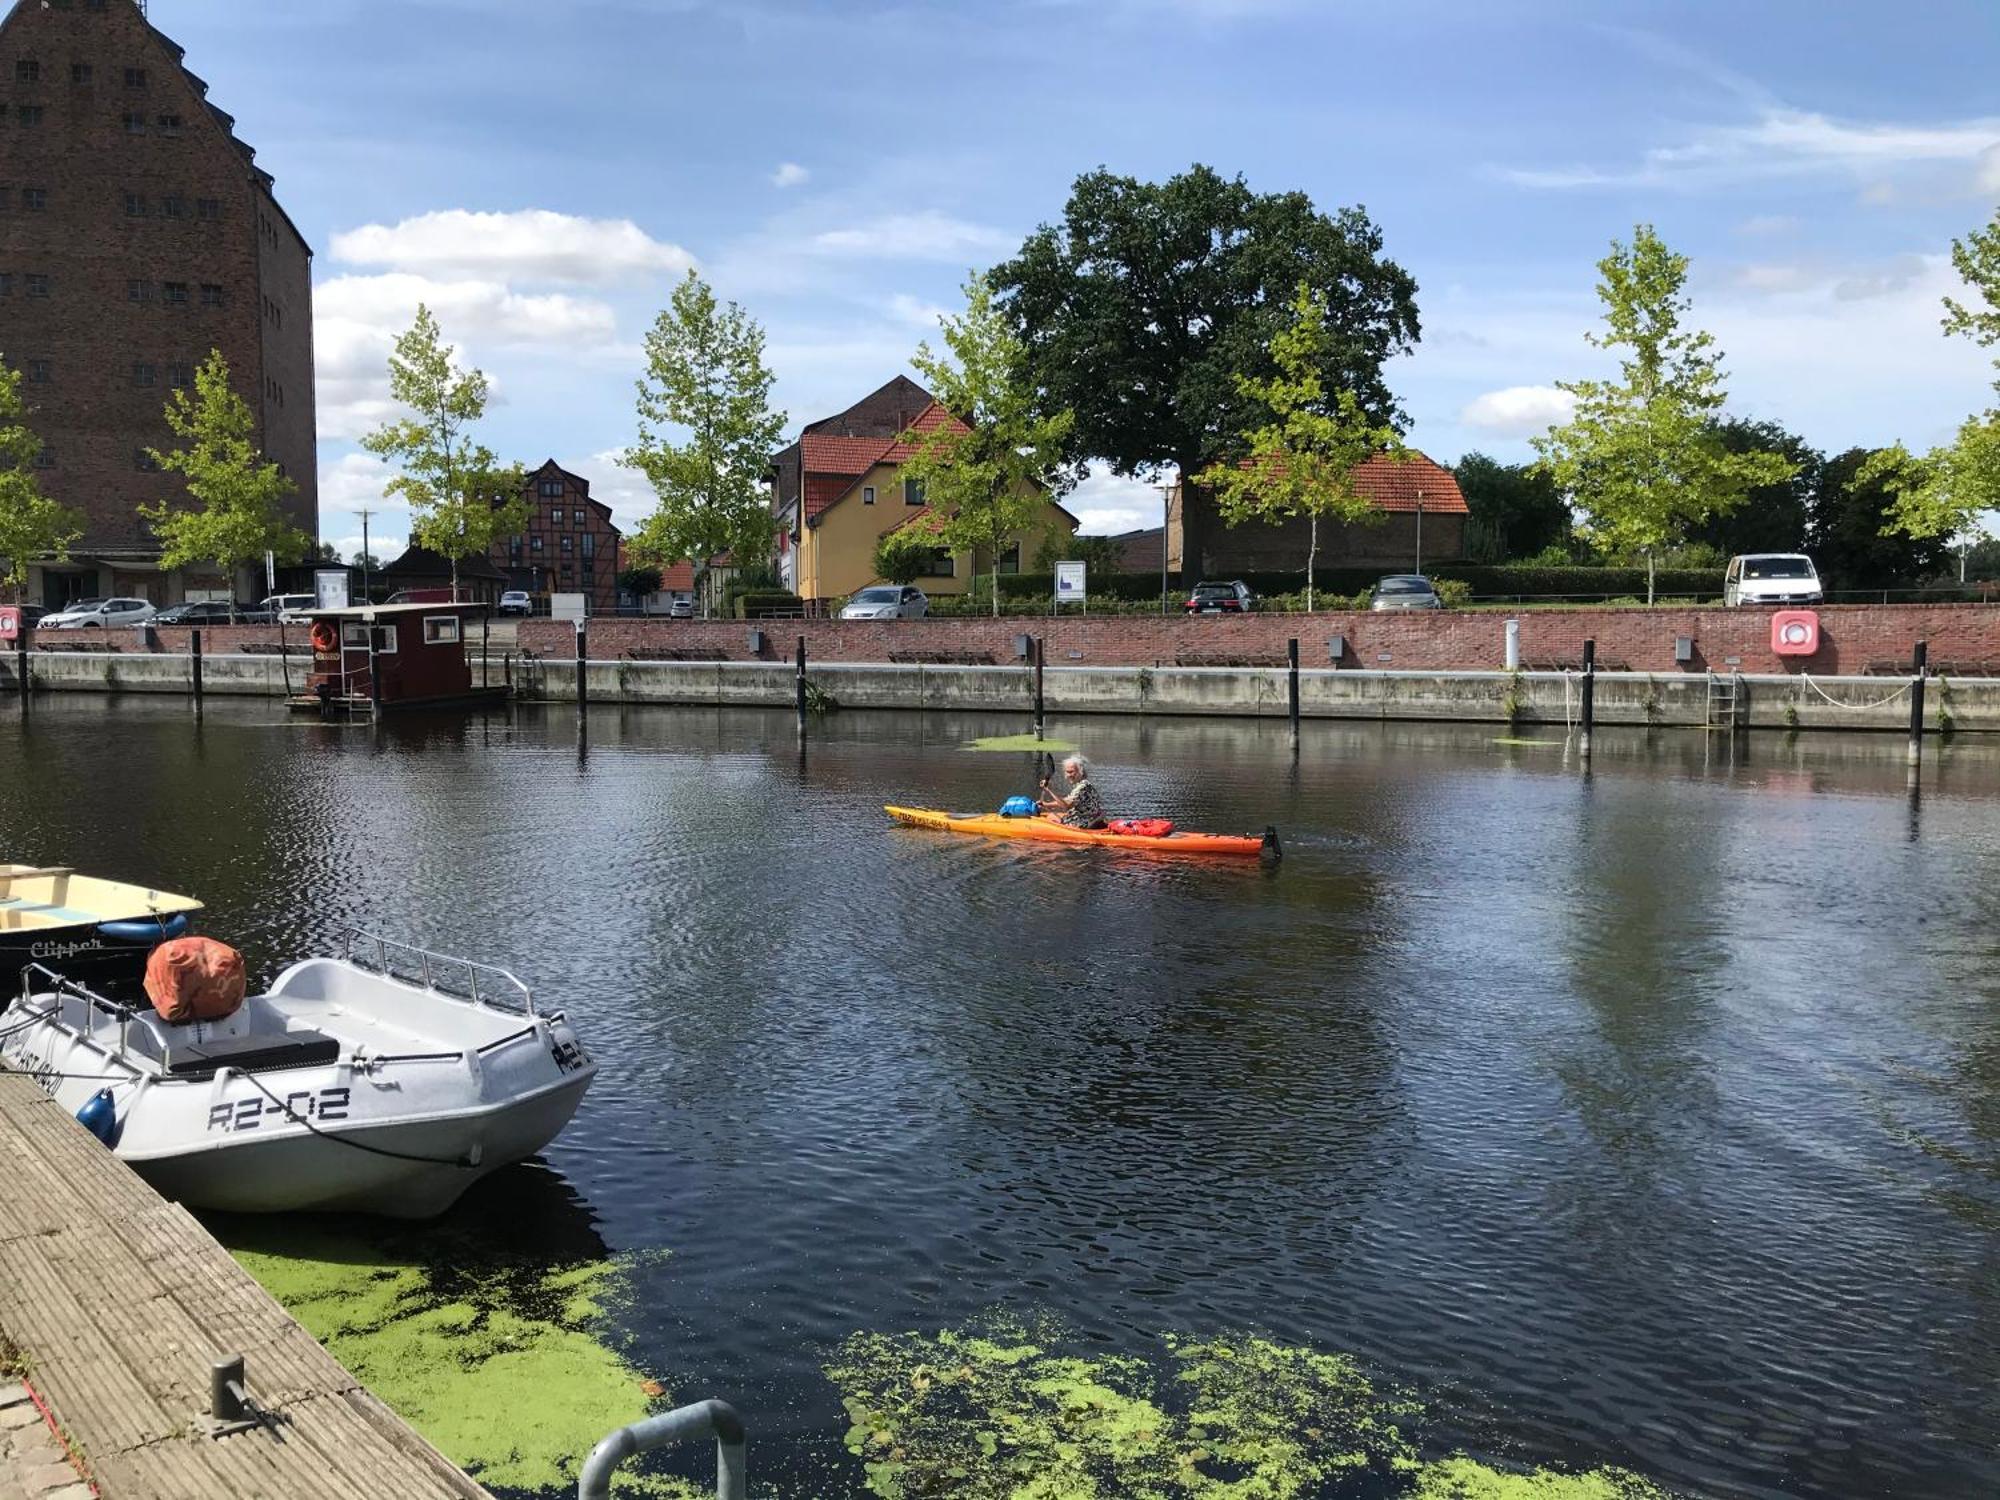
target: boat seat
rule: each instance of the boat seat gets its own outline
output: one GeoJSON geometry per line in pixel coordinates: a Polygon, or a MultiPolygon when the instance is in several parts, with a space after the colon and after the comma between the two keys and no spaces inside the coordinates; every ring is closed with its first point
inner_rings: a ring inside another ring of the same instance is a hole
{"type": "Polygon", "coordinates": [[[166,1074],[178,1079],[196,1080],[211,1077],[224,1066],[245,1072],[261,1072],[328,1065],[338,1060],[341,1045],[336,1039],[314,1031],[304,1030],[274,1034],[214,1038],[207,1041],[173,1044],[169,1048],[166,1074]]]}

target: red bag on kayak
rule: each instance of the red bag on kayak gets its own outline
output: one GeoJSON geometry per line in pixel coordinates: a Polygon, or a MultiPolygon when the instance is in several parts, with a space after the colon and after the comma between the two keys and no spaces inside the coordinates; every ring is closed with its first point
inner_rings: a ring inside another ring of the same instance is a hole
{"type": "Polygon", "coordinates": [[[169,1023],[180,1024],[198,1020],[220,1020],[238,1010],[247,992],[245,968],[241,954],[224,943],[205,937],[187,937],[159,944],[148,958],[143,986],[157,1013],[169,1023]]]}
{"type": "Polygon", "coordinates": [[[1112,819],[1105,826],[1113,833],[1130,836],[1153,838],[1164,838],[1174,831],[1175,825],[1171,820],[1156,818],[1139,818],[1135,819],[1112,819]]]}

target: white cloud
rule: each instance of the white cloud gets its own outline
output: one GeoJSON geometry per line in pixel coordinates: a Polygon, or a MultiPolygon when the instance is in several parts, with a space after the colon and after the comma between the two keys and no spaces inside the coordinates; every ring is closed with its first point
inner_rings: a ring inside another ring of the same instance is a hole
{"type": "Polygon", "coordinates": [[[809,169],[796,162],[787,161],[780,164],[771,177],[772,185],[779,189],[788,189],[804,185],[811,176],[809,169]]]}
{"type": "Polygon", "coordinates": [[[337,277],[315,288],[315,344],[320,431],[323,437],[352,439],[379,422],[392,410],[387,388],[387,362],[395,337],[409,326],[421,302],[438,316],[445,340],[458,348],[459,364],[484,366],[482,350],[499,347],[544,349],[552,356],[573,358],[613,345],[617,325],[612,308],[602,301],[556,293],[523,295],[500,282],[483,280],[440,281],[406,272],[380,275],[337,277]]]}
{"type": "Polygon", "coordinates": [[[1736,232],[1745,236],[1760,237],[1775,237],[1793,234],[1802,227],[1801,221],[1795,216],[1779,214],[1753,215],[1736,225],[1736,232]]]}
{"type": "Polygon", "coordinates": [[[494,213],[444,210],[409,218],[394,225],[371,224],[333,236],[332,257],[352,265],[386,267],[397,271],[521,281],[603,286],[685,271],[696,262],[681,246],[654,239],[629,219],[600,220],[540,210],[494,213]]]}
{"type": "Polygon", "coordinates": [[[321,537],[333,541],[344,559],[361,550],[360,510],[369,510],[368,545],[373,554],[386,562],[400,554],[406,544],[409,525],[408,508],[398,499],[388,499],[383,488],[395,472],[370,454],[347,452],[329,462],[323,460],[319,474],[319,512],[321,537]]]}
{"type": "Polygon", "coordinates": [[[1553,168],[1502,169],[1503,178],[1527,187],[1559,189],[1605,186],[1697,186],[1792,177],[1843,176],[1872,182],[1878,194],[1884,181],[1919,169],[1963,169],[1966,187],[1990,187],[2000,174],[2000,117],[1982,117],[1929,125],[1841,120],[1818,112],[1769,105],[1749,122],[1701,129],[1681,144],[1652,148],[1634,165],[1611,168],[1582,165],[1553,168]]]}
{"type": "Polygon", "coordinates": [[[898,293],[891,297],[886,306],[889,316],[899,323],[930,332],[936,331],[944,317],[953,315],[951,309],[905,293],[898,293]]]}
{"type": "Polygon", "coordinates": [[[598,452],[579,462],[560,461],[563,467],[589,481],[592,497],[610,506],[619,529],[629,537],[643,520],[657,508],[658,497],[642,474],[621,464],[622,450],[613,449],[598,452]]]}
{"type": "Polygon", "coordinates": [[[967,261],[1011,250],[1019,238],[1004,231],[932,211],[911,214],[890,214],[855,227],[823,231],[813,236],[809,244],[821,255],[947,261],[967,261]]]}
{"type": "Polygon", "coordinates": [[[1574,409],[1574,397],[1551,385],[1522,385],[1482,393],[1464,407],[1459,418],[1462,424],[1501,436],[1519,438],[1539,433],[1568,420],[1574,409]]]}
{"type": "Polygon", "coordinates": [[[1079,519],[1082,534],[1109,535],[1160,526],[1162,516],[1162,497],[1158,488],[1145,482],[1117,475],[1102,465],[1094,465],[1086,478],[1060,502],[1079,519]]]}

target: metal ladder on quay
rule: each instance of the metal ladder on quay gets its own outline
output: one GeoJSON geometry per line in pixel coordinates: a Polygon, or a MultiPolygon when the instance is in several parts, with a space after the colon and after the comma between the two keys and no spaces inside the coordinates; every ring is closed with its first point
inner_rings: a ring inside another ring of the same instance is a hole
{"type": "Polygon", "coordinates": [[[1708,673],[1706,681],[1705,729],[1733,733],[1741,727],[1744,698],[1740,673],[1724,675],[1708,673]]]}

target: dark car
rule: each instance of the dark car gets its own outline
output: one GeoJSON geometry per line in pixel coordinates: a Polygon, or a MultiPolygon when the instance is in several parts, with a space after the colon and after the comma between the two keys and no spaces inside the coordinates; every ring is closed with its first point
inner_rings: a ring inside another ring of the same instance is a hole
{"type": "Polygon", "coordinates": [[[1370,607],[1372,611],[1435,610],[1444,608],[1443,602],[1431,580],[1421,575],[1393,575],[1380,579],[1375,587],[1370,607]]]}
{"type": "Polygon", "coordinates": [[[1220,582],[1204,582],[1197,584],[1184,605],[1185,612],[1190,615],[1208,613],[1246,613],[1251,611],[1256,598],[1247,585],[1240,581],[1220,582]]]}
{"type": "Polygon", "coordinates": [[[241,618],[234,606],[227,602],[207,601],[179,604],[162,611],[155,617],[153,624],[171,626],[197,626],[213,624],[228,624],[241,618]]]}
{"type": "Polygon", "coordinates": [[[24,630],[32,630],[50,612],[46,607],[31,605],[18,605],[20,628],[24,630]]]}

